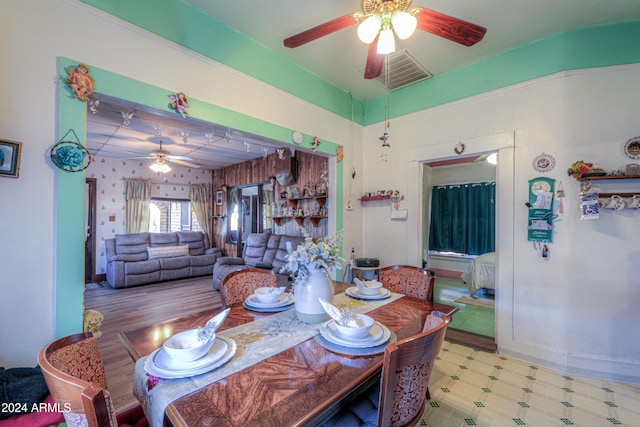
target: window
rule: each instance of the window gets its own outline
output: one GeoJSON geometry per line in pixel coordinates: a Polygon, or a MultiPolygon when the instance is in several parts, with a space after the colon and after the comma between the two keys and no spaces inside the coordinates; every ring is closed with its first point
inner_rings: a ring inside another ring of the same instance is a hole
{"type": "Polygon", "coordinates": [[[190,201],[180,200],[152,199],[150,203],[150,213],[149,232],[201,231],[203,231],[192,208],[190,201]]]}

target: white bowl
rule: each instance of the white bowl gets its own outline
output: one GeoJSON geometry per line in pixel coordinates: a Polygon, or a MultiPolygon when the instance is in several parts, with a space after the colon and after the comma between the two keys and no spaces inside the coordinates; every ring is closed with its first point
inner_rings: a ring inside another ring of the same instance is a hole
{"type": "Polygon", "coordinates": [[[198,336],[198,329],[191,329],[186,331],[175,334],[167,339],[163,344],[163,348],[172,359],[183,361],[191,361],[196,360],[206,355],[213,345],[215,338],[215,334],[208,340],[200,340],[198,336]]]}
{"type": "Polygon", "coordinates": [[[382,290],[382,283],[377,281],[364,281],[363,284],[365,286],[358,286],[358,291],[363,295],[375,295],[379,294],[382,290]]]}
{"type": "Polygon", "coordinates": [[[269,303],[274,303],[280,298],[283,293],[285,289],[284,287],[260,287],[255,290],[254,293],[259,302],[268,304],[269,303]]]}
{"type": "Polygon", "coordinates": [[[371,330],[375,322],[372,317],[362,314],[355,313],[351,315],[352,320],[345,326],[337,321],[335,323],[338,333],[343,337],[349,339],[357,339],[364,338],[371,330]]]}

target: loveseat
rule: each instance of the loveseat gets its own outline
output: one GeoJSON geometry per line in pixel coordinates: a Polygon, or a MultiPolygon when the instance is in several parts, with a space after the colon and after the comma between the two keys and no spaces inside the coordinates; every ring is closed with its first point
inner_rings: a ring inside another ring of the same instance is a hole
{"type": "Polygon", "coordinates": [[[252,233],[247,236],[242,257],[220,257],[216,262],[213,271],[213,285],[215,289],[219,289],[219,283],[228,273],[239,270],[252,267],[263,268],[273,270],[276,274],[278,282],[278,286],[290,286],[289,275],[285,273],[280,273],[281,268],[287,263],[287,242],[290,242],[294,250],[300,243],[304,241],[304,237],[265,233],[252,233]]]}
{"type": "Polygon", "coordinates": [[[163,281],[207,275],[212,274],[215,262],[222,254],[219,248],[210,248],[207,233],[188,231],[166,233],[152,233],[148,232],[116,235],[113,239],[105,239],[105,250],[107,265],[106,272],[107,282],[114,288],[122,288],[163,281]]]}

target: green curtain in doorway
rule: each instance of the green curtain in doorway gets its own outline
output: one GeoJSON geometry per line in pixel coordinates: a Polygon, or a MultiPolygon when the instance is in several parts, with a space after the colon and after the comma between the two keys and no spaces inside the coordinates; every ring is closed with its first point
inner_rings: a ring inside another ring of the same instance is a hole
{"type": "Polygon", "coordinates": [[[434,186],[432,190],[430,231],[429,240],[429,249],[444,252],[453,252],[471,255],[478,255],[495,251],[495,182],[490,182],[455,185],[434,186]]]}

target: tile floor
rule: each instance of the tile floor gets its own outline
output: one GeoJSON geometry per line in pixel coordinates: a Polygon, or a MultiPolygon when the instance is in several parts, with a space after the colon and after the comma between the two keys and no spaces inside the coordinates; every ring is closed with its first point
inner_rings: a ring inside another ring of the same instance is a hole
{"type": "MultiPolygon", "coordinates": [[[[456,303],[455,300],[461,296],[470,296],[467,287],[461,279],[457,279],[444,277],[436,277],[434,287],[434,301],[449,305],[459,306],[459,311],[454,315],[449,327],[461,330],[495,338],[495,311],[488,308],[470,305],[456,303]]],[[[481,296],[481,290],[476,296],[481,296]]]]}
{"type": "Polygon", "coordinates": [[[431,399],[427,404],[420,426],[455,427],[477,426],[490,427],[525,426],[546,427],[563,426],[598,427],[621,426],[640,426],[640,387],[631,385],[564,374],[520,360],[482,351],[445,341],[432,373],[430,387],[431,399]]]}

